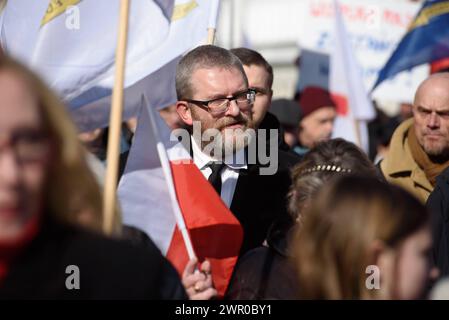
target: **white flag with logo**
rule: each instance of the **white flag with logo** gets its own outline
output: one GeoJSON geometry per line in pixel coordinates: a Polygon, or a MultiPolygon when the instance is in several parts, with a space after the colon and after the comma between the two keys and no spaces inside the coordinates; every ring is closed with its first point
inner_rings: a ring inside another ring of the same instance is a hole
{"type": "MultiPolygon", "coordinates": [[[[64,100],[68,101],[96,85],[102,80],[113,76],[114,72],[119,16],[120,0],[16,0],[6,2],[1,37],[2,45],[9,54],[18,58],[40,74],[52,88],[56,90],[64,100]]],[[[126,77],[130,77],[128,69],[145,68],[144,57],[162,43],[168,35],[171,14],[173,9],[173,0],[166,0],[161,7],[157,1],[149,0],[132,0],[130,4],[126,77]]]]}
{"type": "MultiPolygon", "coordinates": [[[[158,47],[143,58],[142,63],[147,67],[143,68],[135,68],[127,65],[127,75],[130,75],[125,80],[125,108],[123,120],[137,115],[141,105],[141,94],[145,95],[145,98],[153,108],[160,109],[175,103],[177,99],[175,88],[175,81],[176,65],[183,54],[197,46],[206,43],[209,28],[215,28],[219,9],[219,0],[176,0],[171,20],[169,35],[158,47]]],[[[111,89],[113,84],[113,76],[100,81],[97,88],[78,97],[70,103],[74,119],[82,131],[88,131],[98,127],[106,126],[109,119],[109,110],[111,89]],[[106,96],[105,98],[98,100],[95,96],[106,96]],[[109,93],[101,95],[103,91],[109,90],[109,93]],[[95,89],[101,94],[96,95],[95,89]]]]}

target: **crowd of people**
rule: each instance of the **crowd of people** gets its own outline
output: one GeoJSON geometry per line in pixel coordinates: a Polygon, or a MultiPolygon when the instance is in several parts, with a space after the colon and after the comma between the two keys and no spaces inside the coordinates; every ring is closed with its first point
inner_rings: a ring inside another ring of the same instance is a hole
{"type": "MultiPolygon", "coordinates": [[[[193,162],[240,223],[243,230],[243,243],[224,299],[419,299],[449,297],[449,289],[440,285],[449,273],[449,113],[449,73],[433,73],[420,85],[414,98],[411,117],[385,127],[385,132],[373,129],[375,142],[389,150],[377,161],[350,141],[331,139],[337,106],[328,90],[320,87],[308,87],[291,99],[272,101],[273,69],[260,53],[246,48],[227,49],[205,44],[187,52],[179,62],[176,73],[176,90],[178,101],[160,112],[162,117],[172,129],[183,127],[190,131],[195,122],[200,124],[202,135],[211,128],[219,132],[215,148],[207,148],[204,140],[192,134],[190,144],[193,162]],[[275,143],[276,169],[274,174],[262,174],[265,163],[248,161],[248,141],[241,138],[247,129],[277,131],[277,135],[266,134],[267,144],[275,143]],[[218,148],[229,151],[232,157],[220,158],[209,151],[218,148]],[[438,294],[429,294],[438,287],[438,294]]],[[[105,160],[104,128],[88,134],[79,134],[60,100],[36,75],[10,58],[0,57],[0,288],[0,298],[110,299],[213,299],[217,297],[210,261],[191,260],[180,275],[142,229],[123,225],[117,220],[112,235],[104,235],[101,230],[102,212],[101,173],[92,169],[92,162],[105,160]],[[81,286],[71,274],[81,269],[81,286]]],[[[121,158],[121,174],[125,166],[136,123],[127,123],[121,158]]]]}

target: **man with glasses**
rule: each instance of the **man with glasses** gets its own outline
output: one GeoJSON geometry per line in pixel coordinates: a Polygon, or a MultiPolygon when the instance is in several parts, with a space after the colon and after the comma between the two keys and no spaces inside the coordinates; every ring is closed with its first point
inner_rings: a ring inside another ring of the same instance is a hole
{"type": "Polygon", "coordinates": [[[241,254],[252,248],[262,245],[270,226],[278,217],[287,215],[285,199],[290,183],[288,170],[277,170],[273,175],[263,175],[259,161],[252,163],[248,161],[248,140],[244,138],[249,130],[255,128],[252,109],[257,98],[255,91],[249,88],[247,76],[239,59],[229,51],[215,46],[206,45],[198,47],[185,55],[178,64],[176,79],[176,87],[178,99],[176,106],[182,121],[192,129],[191,152],[194,162],[203,174],[208,179],[227,206],[240,222],[244,231],[244,237],[241,254]],[[194,131],[199,125],[201,135],[194,131]]]}

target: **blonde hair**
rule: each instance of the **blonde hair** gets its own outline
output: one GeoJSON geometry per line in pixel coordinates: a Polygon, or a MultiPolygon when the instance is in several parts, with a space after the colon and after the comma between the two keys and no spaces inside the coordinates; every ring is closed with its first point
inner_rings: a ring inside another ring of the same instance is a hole
{"type": "Polygon", "coordinates": [[[319,192],[316,199],[308,209],[302,228],[298,231],[293,248],[299,279],[300,297],[306,299],[349,299],[376,298],[379,290],[368,290],[365,283],[366,279],[366,267],[373,264],[373,257],[370,253],[371,246],[377,239],[390,248],[396,250],[405,239],[428,224],[428,215],[422,204],[412,196],[400,188],[386,184],[374,179],[351,176],[346,176],[334,181],[319,192]]]}
{"type": "MultiPolygon", "coordinates": [[[[21,78],[36,98],[43,124],[44,129],[49,135],[53,150],[50,161],[44,195],[43,206],[44,214],[49,214],[61,221],[74,224],[79,224],[82,217],[89,216],[89,221],[82,224],[100,232],[102,225],[102,195],[97,181],[88,166],[85,157],[85,151],[77,137],[78,133],[67,112],[66,108],[57,96],[35,75],[25,67],[10,58],[3,55],[0,59],[0,72],[11,72],[21,78]]],[[[115,226],[119,226],[118,220],[115,226]]]]}

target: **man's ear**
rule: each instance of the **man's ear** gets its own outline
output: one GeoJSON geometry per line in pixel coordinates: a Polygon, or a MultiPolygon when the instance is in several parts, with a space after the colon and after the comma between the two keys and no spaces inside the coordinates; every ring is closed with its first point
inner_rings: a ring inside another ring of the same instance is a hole
{"type": "Polygon", "coordinates": [[[193,125],[193,121],[191,111],[189,107],[187,102],[183,101],[177,101],[176,106],[176,108],[177,112],[181,119],[186,125],[191,126],[193,125]]]}

